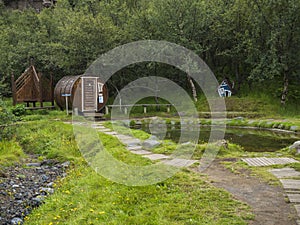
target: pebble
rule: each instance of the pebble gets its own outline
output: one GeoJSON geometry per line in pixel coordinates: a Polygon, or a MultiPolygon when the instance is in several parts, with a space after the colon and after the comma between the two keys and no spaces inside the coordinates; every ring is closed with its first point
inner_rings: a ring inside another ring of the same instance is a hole
{"type": "Polygon", "coordinates": [[[26,166],[31,167],[40,167],[41,165],[41,163],[27,163],[26,166]]]}
{"type": "Polygon", "coordinates": [[[70,162],[68,161],[64,163],[61,165],[64,167],[69,167],[70,166],[70,162]]]}
{"type": "Polygon", "coordinates": [[[20,218],[16,217],[12,219],[11,222],[12,225],[16,225],[23,224],[23,220],[20,218]]]}
{"type": "Polygon", "coordinates": [[[70,162],[66,162],[61,164],[52,160],[46,160],[41,163],[34,162],[25,164],[27,167],[20,165],[4,168],[2,172],[6,175],[5,179],[1,177],[0,192],[0,225],[19,224],[23,224],[24,217],[30,213],[35,208],[43,204],[46,196],[54,193],[53,185],[56,179],[65,175],[66,169],[70,164],[70,162]],[[18,178],[22,173],[22,179],[18,178]]]}

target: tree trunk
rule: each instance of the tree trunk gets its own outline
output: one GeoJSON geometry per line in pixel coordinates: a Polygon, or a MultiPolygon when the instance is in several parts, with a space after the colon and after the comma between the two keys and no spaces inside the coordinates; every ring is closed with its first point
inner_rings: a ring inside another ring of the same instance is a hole
{"type": "Polygon", "coordinates": [[[289,82],[287,73],[289,72],[285,71],[284,72],[284,81],[283,90],[281,96],[281,104],[284,106],[286,102],[288,92],[288,88],[289,82]]]}
{"type": "Polygon", "coordinates": [[[235,88],[238,93],[240,90],[241,82],[241,78],[239,70],[240,71],[239,65],[239,61],[236,61],[235,64],[235,69],[236,83],[237,83],[236,87],[231,87],[234,88],[235,88]]]}
{"type": "Polygon", "coordinates": [[[198,98],[197,100],[197,91],[193,81],[189,75],[187,75],[187,78],[190,84],[192,92],[193,97],[195,102],[197,102],[198,98]]]}

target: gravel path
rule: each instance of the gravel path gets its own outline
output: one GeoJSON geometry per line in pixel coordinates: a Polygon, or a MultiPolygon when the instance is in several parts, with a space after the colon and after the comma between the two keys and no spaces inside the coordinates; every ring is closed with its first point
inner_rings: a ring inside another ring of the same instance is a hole
{"type": "Polygon", "coordinates": [[[206,170],[202,172],[208,175],[209,179],[213,181],[213,185],[225,189],[238,199],[250,205],[255,216],[255,219],[248,224],[254,225],[296,225],[297,215],[292,203],[291,205],[285,201],[285,193],[282,187],[269,185],[263,181],[255,177],[251,176],[249,170],[241,170],[239,175],[234,174],[220,164],[221,160],[217,160],[206,170]]]}
{"type": "Polygon", "coordinates": [[[69,162],[62,163],[52,160],[45,160],[37,163],[36,156],[31,156],[24,162],[10,167],[0,168],[0,225],[23,224],[24,217],[27,215],[36,207],[42,204],[46,196],[54,192],[55,180],[65,176],[65,169],[69,166],[69,162]]]}

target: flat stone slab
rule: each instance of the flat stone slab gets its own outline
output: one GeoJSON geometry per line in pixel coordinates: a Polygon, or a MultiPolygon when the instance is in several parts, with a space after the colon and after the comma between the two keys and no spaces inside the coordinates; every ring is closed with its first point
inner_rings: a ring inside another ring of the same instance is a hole
{"type": "Polygon", "coordinates": [[[178,167],[188,167],[192,165],[197,162],[199,161],[197,160],[190,160],[184,159],[174,158],[176,159],[168,160],[163,161],[164,164],[173,166],[178,167]]]}
{"type": "Polygon", "coordinates": [[[105,131],[103,132],[101,129],[100,132],[106,133],[105,134],[114,136],[117,135],[117,132],[111,131],[105,131]]]}
{"type": "Polygon", "coordinates": [[[291,158],[271,158],[261,157],[259,158],[243,158],[242,160],[250,166],[267,166],[278,165],[282,165],[287,164],[300,162],[296,160],[291,158]]]}
{"type": "Polygon", "coordinates": [[[282,179],[280,180],[285,190],[286,189],[300,190],[300,180],[288,179],[282,179]]]}
{"type": "Polygon", "coordinates": [[[100,129],[96,128],[98,131],[103,132],[111,132],[111,129],[100,129]]]}
{"type": "Polygon", "coordinates": [[[298,215],[299,218],[300,216],[300,205],[295,205],[296,210],[298,215]]]}
{"type": "Polygon", "coordinates": [[[141,143],[141,141],[137,139],[130,139],[126,140],[121,140],[122,143],[125,144],[130,147],[134,147],[140,145],[141,143]]]}
{"type": "Polygon", "coordinates": [[[137,151],[130,151],[134,154],[141,155],[149,155],[153,153],[145,150],[139,150],[137,151]]]}
{"type": "Polygon", "coordinates": [[[171,157],[161,154],[149,154],[151,155],[146,155],[142,157],[149,158],[151,160],[156,160],[167,159],[171,157]]]}
{"type": "Polygon", "coordinates": [[[120,134],[116,134],[118,135],[114,135],[120,140],[122,140],[135,139],[131,136],[120,134]]]}
{"type": "Polygon", "coordinates": [[[287,194],[288,197],[290,202],[293,203],[300,203],[300,194],[287,194]]]}
{"type": "Polygon", "coordinates": [[[99,124],[92,124],[91,127],[101,129],[108,129],[104,126],[99,124]]]}
{"type": "Polygon", "coordinates": [[[131,151],[136,151],[143,150],[142,146],[135,145],[137,146],[130,146],[126,148],[131,151]]]}
{"type": "Polygon", "coordinates": [[[280,179],[283,178],[300,177],[300,172],[299,172],[292,168],[284,168],[280,169],[272,169],[268,171],[270,172],[275,176],[280,179]]]}

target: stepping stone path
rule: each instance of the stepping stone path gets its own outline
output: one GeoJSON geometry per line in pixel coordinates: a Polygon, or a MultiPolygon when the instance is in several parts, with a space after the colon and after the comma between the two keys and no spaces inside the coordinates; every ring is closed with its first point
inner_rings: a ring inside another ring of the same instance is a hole
{"type": "Polygon", "coordinates": [[[155,154],[150,151],[142,146],[143,142],[142,141],[138,139],[128,135],[118,134],[118,133],[107,128],[103,126],[101,122],[98,122],[94,124],[93,123],[92,128],[93,128],[100,132],[117,137],[119,141],[126,145],[126,148],[131,152],[135,154],[140,155],[151,160],[155,161],[159,160],[164,164],[176,167],[188,167],[199,161],[197,160],[190,160],[178,158],[171,158],[170,156],[162,154],[155,154]]]}
{"type": "Polygon", "coordinates": [[[297,224],[300,225],[300,172],[297,171],[292,168],[283,168],[281,169],[273,169],[269,170],[269,172],[279,179],[282,184],[290,203],[294,204],[296,210],[299,218],[299,220],[297,220],[297,224]]]}
{"type": "Polygon", "coordinates": [[[250,166],[257,166],[255,167],[264,166],[281,165],[289,164],[291,163],[295,163],[300,162],[296,160],[291,158],[271,158],[261,157],[259,158],[243,158],[242,160],[250,166]]]}

